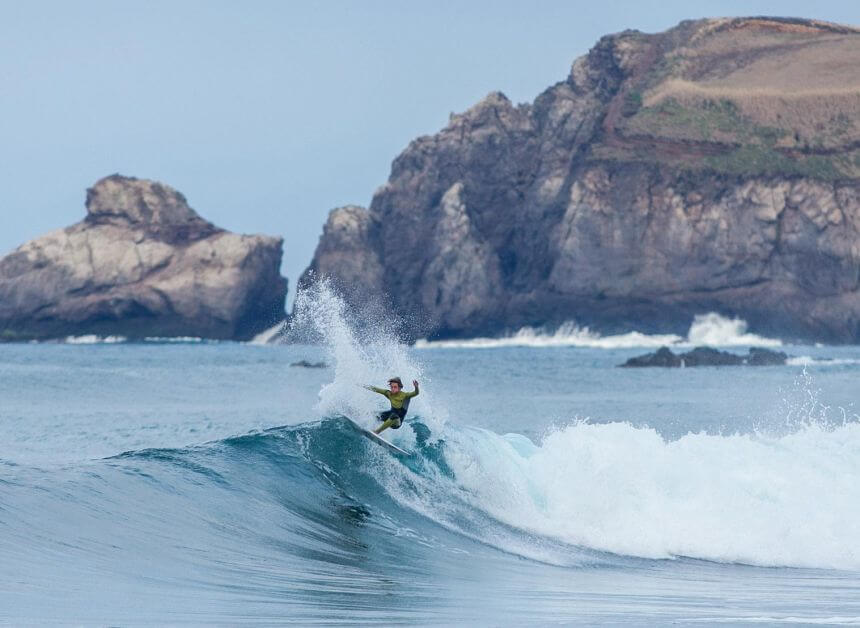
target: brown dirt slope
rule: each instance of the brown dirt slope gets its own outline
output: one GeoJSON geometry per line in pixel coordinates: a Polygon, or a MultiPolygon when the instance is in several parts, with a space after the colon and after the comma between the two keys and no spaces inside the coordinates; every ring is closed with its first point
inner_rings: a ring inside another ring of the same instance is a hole
{"type": "Polygon", "coordinates": [[[733,174],[792,172],[824,179],[860,176],[860,29],[815,21],[771,18],[733,18],[684,23],[669,32],[655,35],[621,34],[622,65],[630,68],[628,76],[609,105],[604,124],[606,136],[595,148],[595,155],[688,164],[690,157],[707,158],[693,165],[733,174]]]}

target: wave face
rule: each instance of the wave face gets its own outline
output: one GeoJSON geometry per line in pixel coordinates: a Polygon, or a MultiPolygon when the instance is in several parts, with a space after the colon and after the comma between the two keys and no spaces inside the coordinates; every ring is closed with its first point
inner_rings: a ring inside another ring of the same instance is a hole
{"type": "Polygon", "coordinates": [[[417,341],[416,348],[489,348],[512,347],[585,347],[607,349],[618,349],[644,347],[679,346],[781,346],[781,340],[758,336],[747,331],[747,323],[741,319],[730,319],[713,312],[695,316],[686,337],[670,334],[650,335],[635,331],[624,334],[604,336],[571,322],[563,324],[556,331],[548,332],[526,326],[510,336],[499,338],[479,338],[460,340],[429,341],[425,339],[417,341]]]}

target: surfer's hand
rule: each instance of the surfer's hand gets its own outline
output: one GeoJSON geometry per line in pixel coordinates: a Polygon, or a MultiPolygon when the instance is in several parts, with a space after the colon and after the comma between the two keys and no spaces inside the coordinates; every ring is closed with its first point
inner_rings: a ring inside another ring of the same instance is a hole
{"type": "Polygon", "coordinates": [[[419,384],[417,380],[413,380],[412,383],[415,388],[418,388],[419,386],[419,384]]]}

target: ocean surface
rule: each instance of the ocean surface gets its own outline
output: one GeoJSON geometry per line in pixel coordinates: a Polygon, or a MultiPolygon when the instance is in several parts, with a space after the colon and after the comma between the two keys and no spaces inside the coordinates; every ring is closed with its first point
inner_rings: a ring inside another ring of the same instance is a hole
{"type": "Polygon", "coordinates": [[[382,625],[739,624],[860,624],[860,347],[779,346],[793,357],[788,366],[625,370],[617,365],[664,342],[681,348],[704,340],[721,346],[779,345],[778,339],[756,338],[741,322],[703,315],[685,338],[632,335],[604,338],[572,325],[548,334],[528,329],[506,339],[403,345],[389,325],[355,318],[331,292],[321,290],[303,303],[291,345],[155,341],[134,344],[83,339],[62,344],[0,345],[0,623],[11,625],[342,624],[382,625]],[[347,414],[369,426],[384,400],[359,385],[383,385],[392,374],[421,383],[404,428],[385,435],[414,455],[402,460],[352,430],[340,417],[347,414]],[[327,368],[292,367],[298,360],[326,361],[327,368]]]}

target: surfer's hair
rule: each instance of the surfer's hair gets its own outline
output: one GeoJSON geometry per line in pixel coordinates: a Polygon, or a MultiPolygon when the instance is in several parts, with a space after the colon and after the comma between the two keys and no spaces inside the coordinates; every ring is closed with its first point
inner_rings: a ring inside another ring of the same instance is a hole
{"type": "Polygon", "coordinates": [[[388,380],[388,384],[394,383],[398,384],[398,385],[401,389],[403,388],[403,384],[401,379],[399,378],[401,377],[393,377],[388,380]]]}

